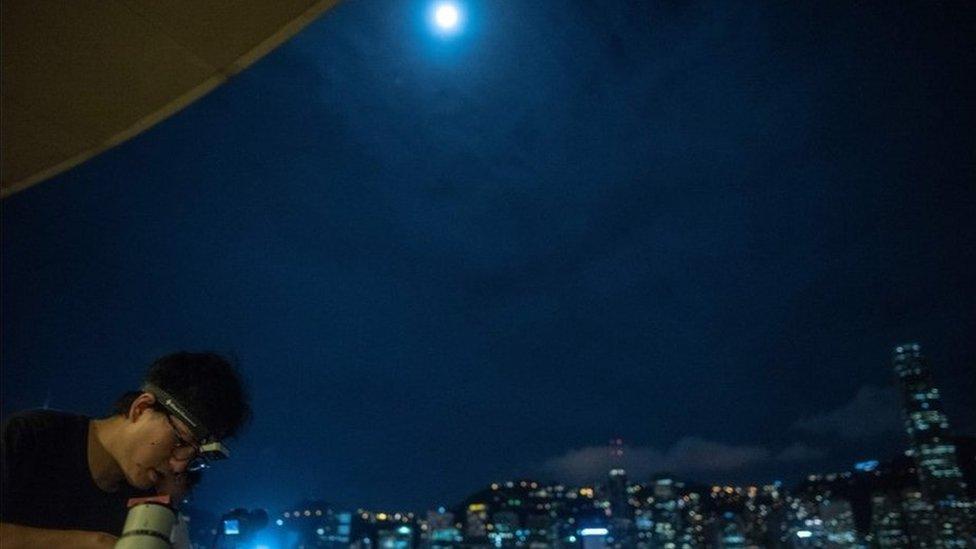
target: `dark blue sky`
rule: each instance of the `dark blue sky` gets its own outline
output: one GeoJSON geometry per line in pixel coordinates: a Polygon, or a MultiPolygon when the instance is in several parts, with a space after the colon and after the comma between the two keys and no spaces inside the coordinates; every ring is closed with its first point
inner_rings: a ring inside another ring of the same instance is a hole
{"type": "Polygon", "coordinates": [[[345,2],[231,82],[141,136],[61,176],[2,201],[2,412],[42,405],[101,414],[119,392],[136,387],[148,361],[174,349],[209,349],[235,354],[251,383],[256,421],[234,447],[235,459],[212,470],[199,490],[200,502],[217,510],[241,505],[279,508],[310,496],[349,505],[418,508],[453,502],[493,480],[517,476],[579,480],[604,472],[606,440],[618,434],[630,445],[624,463],[638,480],[662,468],[704,481],[793,480],[800,472],[840,470],[856,459],[889,457],[903,447],[888,353],[899,341],[918,340],[930,355],[953,422],[963,433],[976,431],[976,172],[974,7],[970,4],[799,6],[685,6],[670,2],[462,2],[468,24],[452,39],[434,36],[425,19],[430,3],[345,2]]]}

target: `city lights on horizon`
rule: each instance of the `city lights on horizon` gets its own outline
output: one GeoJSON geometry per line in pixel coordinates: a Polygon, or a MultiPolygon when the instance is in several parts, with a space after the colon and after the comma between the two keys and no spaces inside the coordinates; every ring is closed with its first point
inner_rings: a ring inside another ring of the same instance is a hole
{"type": "MultiPolygon", "coordinates": [[[[898,545],[903,540],[957,546],[976,507],[968,497],[958,463],[957,448],[946,432],[948,424],[928,368],[918,346],[901,346],[892,361],[906,391],[902,406],[913,421],[906,424],[912,450],[887,461],[873,459],[854,463],[847,472],[808,475],[796,488],[784,489],[781,481],[759,485],[707,484],[687,483],[675,476],[657,475],[647,482],[629,481],[626,470],[616,465],[607,469],[604,483],[576,486],[523,479],[493,482],[466,498],[464,504],[452,508],[441,506],[419,515],[404,511],[342,511],[311,502],[292,507],[275,519],[273,531],[328,541],[330,547],[401,547],[406,549],[479,545],[499,547],[560,544],[575,547],[651,547],[668,545],[698,547],[708,544],[731,546],[768,546],[768,542],[814,546],[831,543],[849,546],[877,541],[882,547],[898,545]],[[856,524],[855,516],[870,517],[870,524],[856,524]],[[933,524],[929,531],[911,525],[933,524]]],[[[976,450],[975,438],[966,451],[976,450]]]]}

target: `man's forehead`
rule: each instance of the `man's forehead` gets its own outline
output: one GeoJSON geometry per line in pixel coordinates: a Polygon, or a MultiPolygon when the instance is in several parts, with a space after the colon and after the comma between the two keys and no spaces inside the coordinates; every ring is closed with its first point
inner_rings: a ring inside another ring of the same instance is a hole
{"type": "Polygon", "coordinates": [[[192,433],[192,430],[179,418],[171,414],[167,414],[168,417],[173,424],[180,433],[182,437],[188,440],[192,441],[196,440],[192,433]]]}

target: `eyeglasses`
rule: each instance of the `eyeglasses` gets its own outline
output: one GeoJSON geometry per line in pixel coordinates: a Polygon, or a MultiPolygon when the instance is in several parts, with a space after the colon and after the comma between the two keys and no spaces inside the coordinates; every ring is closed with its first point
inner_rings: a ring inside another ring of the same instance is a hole
{"type": "Polygon", "coordinates": [[[196,444],[184,438],[180,433],[170,414],[164,414],[171,427],[176,438],[176,443],[173,448],[172,452],[172,456],[179,460],[188,460],[200,454],[200,447],[196,444]]]}

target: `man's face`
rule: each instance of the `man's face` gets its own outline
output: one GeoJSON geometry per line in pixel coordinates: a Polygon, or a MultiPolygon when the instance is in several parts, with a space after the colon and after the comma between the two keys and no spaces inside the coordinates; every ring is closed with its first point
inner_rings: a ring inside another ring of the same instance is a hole
{"type": "Polygon", "coordinates": [[[120,457],[119,462],[127,481],[131,486],[142,489],[148,489],[161,483],[165,476],[185,471],[189,463],[196,455],[193,436],[185,423],[154,406],[155,400],[152,395],[144,394],[133,403],[127,425],[127,441],[124,454],[120,457]]]}

